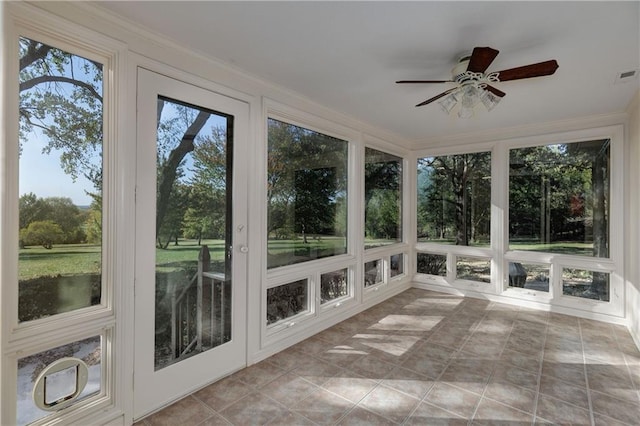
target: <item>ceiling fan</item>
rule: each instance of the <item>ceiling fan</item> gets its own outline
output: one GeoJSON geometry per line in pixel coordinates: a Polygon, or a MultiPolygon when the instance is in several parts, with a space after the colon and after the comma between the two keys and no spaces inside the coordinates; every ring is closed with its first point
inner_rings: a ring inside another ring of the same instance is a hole
{"type": "Polygon", "coordinates": [[[504,97],[505,93],[493,86],[494,83],[550,75],[554,74],[558,67],[556,59],[496,72],[485,72],[497,56],[499,51],[489,47],[475,47],[470,55],[463,56],[452,70],[452,80],[405,80],[395,81],[399,84],[446,83],[454,82],[456,86],[441,93],[416,105],[418,107],[429,104],[442,98],[439,104],[449,114],[459,103],[460,107],[458,115],[463,118],[467,118],[473,115],[473,107],[481,101],[489,111],[504,97]]]}

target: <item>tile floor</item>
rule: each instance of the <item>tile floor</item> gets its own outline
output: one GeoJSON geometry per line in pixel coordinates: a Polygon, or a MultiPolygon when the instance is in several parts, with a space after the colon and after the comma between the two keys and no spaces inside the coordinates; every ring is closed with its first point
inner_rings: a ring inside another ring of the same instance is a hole
{"type": "Polygon", "coordinates": [[[479,424],[520,425],[541,424],[640,425],[640,354],[625,327],[474,299],[415,289],[410,289],[393,298],[250,367],[209,386],[138,422],[135,426],[176,425],[182,426],[241,425],[394,425],[479,424]]]}

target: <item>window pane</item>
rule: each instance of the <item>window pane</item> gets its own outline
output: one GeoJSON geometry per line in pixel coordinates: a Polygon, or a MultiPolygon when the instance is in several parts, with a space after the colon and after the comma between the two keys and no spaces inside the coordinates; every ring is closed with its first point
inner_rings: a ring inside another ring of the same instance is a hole
{"type": "Polygon", "coordinates": [[[228,342],[232,339],[231,332],[232,280],[231,222],[233,159],[233,116],[160,96],[157,100],[157,184],[156,193],[155,350],[154,355],[156,371],[160,369],[228,342]]]}
{"type": "Polygon", "coordinates": [[[308,304],[308,280],[305,279],[274,287],[267,289],[267,325],[275,323],[284,319],[292,317],[309,309],[308,304]]]}
{"type": "Polygon", "coordinates": [[[425,253],[417,253],[416,257],[417,263],[417,272],[419,273],[446,277],[447,273],[446,266],[447,256],[445,255],[425,253]]]}
{"type": "Polygon", "coordinates": [[[486,152],[422,158],[418,160],[417,198],[418,202],[417,221],[417,236],[419,241],[423,241],[470,246],[488,246],[490,242],[491,180],[491,152],[486,152]]]}
{"type": "Polygon", "coordinates": [[[346,268],[338,271],[327,273],[321,275],[321,305],[332,300],[349,295],[348,269],[346,268]]]}
{"type": "Polygon", "coordinates": [[[17,425],[25,425],[47,416],[52,413],[39,409],[31,396],[38,377],[45,368],[56,360],[67,357],[75,357],[83,360],[88,365],[88,382],[76,401],[83,400],[90,396],[98,394],[101,388],[101,336],[96,336],[48,350],[26,357],[18,359],[17,396],[17,425]]]}
{"type": "Polygon", "coordinates": [[[509,276],[509,286],[548,292],[549,290],[549,265],[537,264],[523,264],[519,262],[509,262],[508,270],[509,276]]]}
{"type": "Polygon", "coordinates": [[[390,277],[398,276],[404,274],[404,255],[401,253],[394,255],[390,256],[390,277]]]}
{"type": "Polygon", "coordinates": [[[597,272],[579,269],[564,268],[562,276],[563,284],[563,295],[599,300],[609,302],[609,294],[610,274],[603,272],[597,272]]]}
{"type": "Polygon", "coordinates": [[[365,249],[394,243],[402,240],[402,158],[370,148],[365,148],[365,249]]]}
{"type": "Polygon", "coordinates": [[[472,257],[457,257],[456,264],[456,279],[460,279],[489,283],[491,280],[491,263],[489,259],[472,257]]]}
{"type": "Polygon", "coordinates": [[[348,142],[319,133],[272,119],[268,119],[268,132],[268,269],[346,253],[347,197],[347,176],[348,142]]]}
{"type": "Polygon", "coordinates": [[[610,158],[609,139],[585,142],[542,146],[510,150],[509,207],[509,249],[514,250],[527,250],[599,257],[609,257],[610,158]]]}
{"type": "Polygon", "coordinates": [[[19,113],[20,118],[19,199],[19,321],[28,321],[101,303],[102,181],[103,110],[102,64],[26,38],[20,38],[19,113]]]}
{"type": "Polygon", "coordinates": [[[364,284],[365,288],[371,286],[378,284],[383,282],[383,263],[381,259],[368,262],[364,263],[364,284]]]}

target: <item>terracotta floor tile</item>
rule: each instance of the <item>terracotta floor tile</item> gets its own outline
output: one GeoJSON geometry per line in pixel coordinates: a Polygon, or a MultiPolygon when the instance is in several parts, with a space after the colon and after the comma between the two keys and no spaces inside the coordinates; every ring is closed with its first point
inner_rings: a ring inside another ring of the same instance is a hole
{"type": "Polygon", "coordinates": [[[338,425],[351,426],[370,426],[374,425],[379,426],[388,426],[395,425],[396,423],[373,412],[372,412],[358,406],[353,409],[337,423],[338,425]]]}
{"type": "Polygon", "coordinates": [[[636,403],[625,401],[603,393],[592,391],[590,394],[592,403],[593,411],[608,417],[633,425],[637,425],[640,419],[640,403],[636,403]]]}
{"type": "Polygon", "coordinates": [[[154,414],[145,419],[148,426],[171,426],[175,425],[188,426],[194,426],[214,415],[214,411],[192,396],[188,396],[154,414]]]}
{"type": "MultiPolygon", "coordinates": [[[[287,408],[271,398],[258,392],[253,392],[224,409],[219,413],[233,424],[238,425],[264,425],[275,418],[283,415],[288,411],[287,408]]],[[[179,423],[173,423],[177,425],[183,426],[179,423]]]]}
{"type": "Polygon", "coordinates": [[[294,412],[288,411],[282,415],[275,418],[268,423],[268,425],[277,426],[313,426],[317,425],[317,424],[303,416],[294,412]]]}
{"type": "Polygon", "coordinates": [[[625,327],[562,315],[417,289],[410,289],[263,361],[206,387],[138,422],[136,426],[294,425],[298,426],[332,424],[349,425],[472,425],[590,424],[611,426],[637,425],[640,418],[640,353],[625,327]]]}
{"type": "Polygon", "coordinates": [[[330,379],[321,386],[323,388],[340,396],[352,402],[357,403],[377,386],[379,382],[354,374],[343,377],[334,377],[330,379]]]}
{"type": "Polygon", "coordinates": [[[426,402],[421,402],[408,420],[403,424],[409,426],[423,426],[427,425],[442,426],[448,425],[455,426],[465,426],[468,424],[468,420],[434,405],[426,402]]]}
{"type": "Polygon", "coordinates": [[[260,387],[286,372],[286,371],[267,360],[253,365],[238,372],[231,376],[233,378],[255,387],[260,387]]]}
{"type": "Polygon", "coordinates": [[[541,393],[554,398],[559,399],[584,409],[589,409],[588,394],[586,387],[581,387],[544,374],[541,378],[540,389],[541,393]]]}
{"type": "Polygon", "coordinates": [[[321,385],[328,381],[330,378],[334,377],[342,372],[342,369],[318,358],[311,357],[307,357],[301,365],[292,371],[292,372],[317,385],[321,385]]]}
{"type": "Polygon", "coordinates": [[[419,399],[415,398],[388,387],[380,385],[367,395],[358,405],[366,409],[374,412],[397,423],[402,423],[419,403],[419,399]]]}
{"type": "Polygon", "coordinates": [[[442,383],[436,383],[429,392],[424,400],[425,401],[466,418],[471,418],[480,399],[480,395],[469,392],[457,387],[442,383]]]}
{"type": "Polygon", "coordinates": [[[272,398],[287,407],[290,407],[318,389],[318,387],[312,383],[293,373],[289,373],[280,376],[259,388],[260,392],[272,398]]]}
{"type": "Polygon", "coordinates": [[[195,397],[213,409],[219,411],[236,401],[252,392],[254,388],[240,381],[229,377],[208,386],[198,391],[194,395],[195,397]]]}
{"type": "Polygon", "coordinates": [[[535,410],[536,392],[533,390],[520,387],[513,384],[490,381],[485,391],[484,396],[485,397],[528,413],[534,414],[535,410]]]}
{"type": "Polygon", "coordinates": [[[544,395],[539,396],[536,415],[555,424],[589,425],[591,424],[591,420],[589,411],[552,397],[544,395]]]}
{"type": "Polygon", "coordinates": [[[477,425],[493,424],[508,425],[519,425],[530,424],[534,418],[532,414],[523,412],[484,397],[480,402],[473,418],[472,424],[477,425]]]}
{"type": "Polygon", "coordinates": [[[318,424],[334,424],[345,414],[352,409],[355,405],[354,403],[333,393],[323,389],[319,389],[291,408],[292,412],[302,415],[308,419],[318,424]]]}
{"type": "Polygon", "coordinates": [[[419,399],[422,399],[426,393],[430,390],[435,382],[435,380],[411,370],[409,370],[401,366],[399,366],[390,372],[381,382],[382,384],[419,399]]]}

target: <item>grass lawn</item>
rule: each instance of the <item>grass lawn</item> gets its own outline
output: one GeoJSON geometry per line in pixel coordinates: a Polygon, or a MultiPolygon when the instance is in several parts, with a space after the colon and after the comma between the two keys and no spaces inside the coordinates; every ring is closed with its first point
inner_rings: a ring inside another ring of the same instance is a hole
{"type": "Polygon", "coordinates": [[[37,246],[30,246],[24,249],[19,249],[19,281],[45,276],[95,274],[100,272],[101,266],[101,246],[88,244],[68,244],[64,245],[56,245],[50,250],[37,246]]]}
{"type": "MultiPolygon", "coordinates": [[[[87,274],[99,274],[101,267],[101,249],[100,245],[84,244],[55,245],[51,250],[35,246],[30,246],[19,251],[19,281],[32,279],[44,276],[67,276],[87,274]]],[[[165,249],[156,249],[156,263],[160,272],[168,272],[188,266],[193,266],[197,260],[200,247],[195,240],[189,240],[184,239],[178,241],[178,246],[171,244],[165,249]]],[[[314,239],[310,237],[305,244],[302,239],[290,240],[269,240],[269,255],[275,255],[314,250],[332,252],[343,247],[344,239],[324,237],[319,239],[314,239]]],[[[512,241],[509,249],[520,250],[541,251],[555,253],[586,255],[592,255],[593,244],[581,242],[557,242],[549,244],[542,244],[531,241],[512,241]]],[[[202,245],[208,245],[212,261],[222,261],[224,256],[224,240],[203,240],[202,245]]],[[[387,242],[383,240],[375,241],[366,241],[373,246],[387,242]]],[[[437,240],[433,242],[442,242],[437,240]]]]}
{"type": "Polygon", "coordinates": [[[542,252],[568,254],[593,256],[593,242],[587,242],[562,241],[550,243],[541,243],[533,241],[519,241],[510,241],[509,246],[509,250],[522,250],[542,252]]]}
{"type": "MultiPolygon", "coordinates": [[[[55,245],[52,249],[48,250],[38,246],[31,246],[19,250],[19,277],[20,281],[46,276],[65,276],[89,274],[99,274],[101,270],[101,249],[100,245],[84,244],[67,244],[65,245],[55,245]]],[[[197,240],[179,240],[179,246],[169,245],[167,249],[156,249],[156,261],[159,268],[166,272],[197,261],[200,248],[197,244],[197,240]]],[[[203,240],[202,244],[208,245],[212,260],[219,261],[223,259],[224,251],[224,240],[203,240]]]]}

